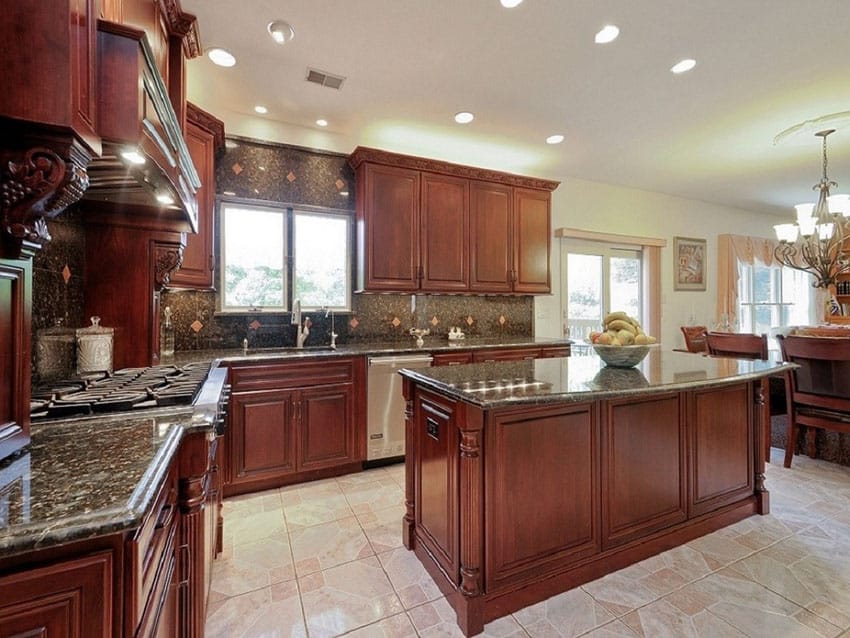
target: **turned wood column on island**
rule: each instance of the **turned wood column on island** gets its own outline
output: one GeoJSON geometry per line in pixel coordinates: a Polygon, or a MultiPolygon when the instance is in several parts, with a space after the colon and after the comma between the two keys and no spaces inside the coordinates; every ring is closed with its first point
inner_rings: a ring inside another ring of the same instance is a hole
{"type": "Polygon", "coordinates": [[[769,513],[769,501],[764,479],[763,424],[766,377],[783,371],[789,364],[707,357],[655,350],[636,369],[607,368],[596,356],[488,363],[402,371],[406,404],[406,490],[403,540],[424,565],[456,611],[459,626],[469,636],[482,631],[485,623],[752,515],[769,513]]]}

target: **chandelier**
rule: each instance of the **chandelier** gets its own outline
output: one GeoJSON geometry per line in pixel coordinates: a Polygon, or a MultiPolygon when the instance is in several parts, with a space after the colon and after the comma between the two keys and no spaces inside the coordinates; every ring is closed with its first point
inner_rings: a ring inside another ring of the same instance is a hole
{"type": "Polygon", "coordinates": [[[814,278],[813,287],[826,289],[835,284],[837,276],[850,271],[850,259],[844,254],[843,245],[845,239],[847,219],[850,215],[850,195],[830,195],[830,188],[838,185],[827,177],[827,136],[836,131],[830,128],[814,134],[822,138],[823,156],[823,174],[819,183],[813,186],[813,190],[819,191],[817,203],[796,204],[797,222],[773,226],[779,243],[773,253],[781,265],[812,274],[814,278]]]}

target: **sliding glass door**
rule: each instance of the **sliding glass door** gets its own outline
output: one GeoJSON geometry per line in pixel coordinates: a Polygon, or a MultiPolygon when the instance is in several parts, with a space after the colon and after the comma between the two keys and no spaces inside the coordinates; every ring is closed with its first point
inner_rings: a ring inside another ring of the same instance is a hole
{"type": "Polygon", "coordinates": [[[621,247],[601,242],[581,242],[577,240],[563,241],[561,255],[564,272],[562,278],[562,314],[564,321],[564,334],[580,344],[591,330],[601,330],[602,319],[608,312],[621,310],[643,322],[641,315],[642,301],[641,277],[642,267],[642,250],[631,247],[621,247]]]}

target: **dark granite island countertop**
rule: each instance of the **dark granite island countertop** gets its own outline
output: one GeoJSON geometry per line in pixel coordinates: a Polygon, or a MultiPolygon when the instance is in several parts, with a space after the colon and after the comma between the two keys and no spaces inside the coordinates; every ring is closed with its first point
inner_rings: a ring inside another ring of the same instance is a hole
{"type": "Polygon", "coordinates": [[[192,424],[189,411],[161,411],[156,415],[72,420],[32,425],[32,443],[23,453],[0,462],[0,557],[62,544],[138,527],[150,506],[185,433],[195,427],[208,428],[209,424],[192,424]]]}
{"type": "Polygon", "coordinates": [[[643,361],[634,368],[615,368],[606,366],[598,356],[588,356],[499,363],[484,363],[459,366],[403,370],[399,373],[427,387],[477,406],[491,408],[515,404],[539,404],[583,401],[723,385],[781,373],[794,365],[780,362],[709,357],[695,354],[653,349],[643,361]]]}

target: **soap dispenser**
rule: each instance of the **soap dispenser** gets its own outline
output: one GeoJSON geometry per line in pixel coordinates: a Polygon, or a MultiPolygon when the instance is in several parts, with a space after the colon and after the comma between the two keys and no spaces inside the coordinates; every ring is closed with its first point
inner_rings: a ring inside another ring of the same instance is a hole
{"type": "Polygon", "coordinates": [[[160,356],[163,357],[173,356],[175,351],[175,338],[174,329],[171,318],[171,310],[169,306],[166,306],[163,311],[164,318],[160,330],[160,356]]]}

